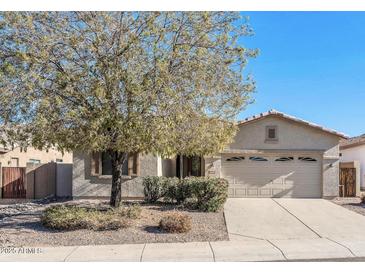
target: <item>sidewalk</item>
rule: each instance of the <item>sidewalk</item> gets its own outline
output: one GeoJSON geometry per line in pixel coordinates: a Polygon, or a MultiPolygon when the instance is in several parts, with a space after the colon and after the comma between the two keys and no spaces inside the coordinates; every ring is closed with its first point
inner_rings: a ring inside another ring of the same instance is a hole
{"type": "Polygon", "coordinates": [[[234,262],[239,261],[272,261],[314,259],[347,258],[365,257],[365,241],[353,240],[339,240],[335,241],[324,238],[314,239],[302,239],[267,241],[269,240],[250,239],[239,236],[231,235],[231,241],[211,242],[167,243],[153,243],[149,244],[89,246],[51,247],[27,248],[0,248],[0,261],[105,261],[134,262],[151,262],[155,261],[166,262],[172,261],[181,262],[197,262],[230,261],[234,262]]]}

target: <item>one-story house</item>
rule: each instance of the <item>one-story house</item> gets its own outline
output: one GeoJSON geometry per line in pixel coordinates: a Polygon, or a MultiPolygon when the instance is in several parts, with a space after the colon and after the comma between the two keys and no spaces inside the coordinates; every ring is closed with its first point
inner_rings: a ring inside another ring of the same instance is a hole
{"type": "Polygon", "coordinates": [[[341,162],[346,163],[355,162],[355,161],[359,164],[360,182],[360,186],[361,190],[365,190],[365,134],[362,135],[344,140],[340,143],[341,161],[341,162]]]}
{"type": "MultiPolygon", "coordinates": [[[[339,141],[348,138],[343,134],[274,110],[270,111],[248,118],[238,123],[239,129],[233,141],[220,153],[214,156],[194,157],[184,157],[184,176],[202,176],[226,178],[229,182],[229,197],[281,197],[312,198],[331,197],[338,196],[339,186],[339,141]]],[[[74,152],[73,165],[73,198],[98,197],[109,197],[111,188],[111,169],[110,160],[105,153],[88,154],[81,152],[74,152]]],[[[125,196],[134,197],[143,197],[143,189],[141,183],[141,177],[148,175],[165,176],[179,176],[179,161],[178,157],[166,159],[152,155],[130,155],[124,170],[124,174],[126,182],[123,186],[123,192],[125,196]]]]}

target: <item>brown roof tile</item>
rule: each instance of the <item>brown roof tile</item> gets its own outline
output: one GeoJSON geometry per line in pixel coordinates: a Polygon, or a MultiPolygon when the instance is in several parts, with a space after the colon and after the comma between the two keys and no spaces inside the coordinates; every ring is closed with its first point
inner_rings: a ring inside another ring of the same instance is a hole
{"type": "Polygon", "coordinates": [[[364,145],[365,143],[365,134],[362,134],[362,135],[350,138],[349,138],[346,140],[342,140],[340,143],[340,148],[343,149],[344,149],[361,145],[364,145]]]}
{"type": "Polygon", "coordinates": [[[249,117],[243,120],[238,122],[238,125],[242,125],[246,123],[261,119],[265,117],[273,115],[274,116],[282,117],[311,127],[316,128],[325,132],[336,135],[342,138],[346,139],[349,137],[343,133],[330,129],[321,126],[301,119],[278,111],[273,109],[272,110],[249,117]]]}

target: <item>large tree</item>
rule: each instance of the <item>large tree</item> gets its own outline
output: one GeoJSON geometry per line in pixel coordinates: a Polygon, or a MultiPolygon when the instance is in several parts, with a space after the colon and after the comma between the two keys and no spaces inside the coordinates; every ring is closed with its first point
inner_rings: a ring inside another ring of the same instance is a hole
{"type": "Polygon", "coordinates": [[[40,149],[55,146],[61,150],[101,151],[109,153],[112,160],[112,182],[111,205],[118,206],[121,200],[122,166],[128,153],[152,153],[163,155],[182,153],[188,155],[199,155],[216,152],[230,141],[235,132],[234,119],[250,100],[250,95],[254,88],[254,82],[242,73],[248,59],[255,56],[257,52],[243,47],[240,38],[252,34],[252,30],[239,13],[231,12],[1,12],[0,17],[0,110],[1,138],[4,143],[16,143],[22,146],[33,146],[40,149]]]}

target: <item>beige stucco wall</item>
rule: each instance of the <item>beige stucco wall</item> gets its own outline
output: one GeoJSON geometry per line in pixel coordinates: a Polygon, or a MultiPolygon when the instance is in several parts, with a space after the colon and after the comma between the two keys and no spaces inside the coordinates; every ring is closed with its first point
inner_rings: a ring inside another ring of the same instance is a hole
{"type": "Polygon", "coordinates": [[[341,158],[341,162],[347,162],[358,161],[360,165],[359,167],[360,171],[360,183],[361,189],[365,189],[365,144],[348,148],[340,150],[342,154],[341,158]]]}
{"type": "MultiPolygon", "coordinates": [[[[109,197],[111,192],[111,176],[91,176],[91,158],[89,154],[80,152],[73,152],[73,183],[72,192],[74,198],[97,197],[109,197]]],[[[125,176],[125,181],[122,185],[122,196],[127,197],[143,197],[143,188],[141,182],[143,176],[151,175],[158,176],[158,157],[151,155],[140,155],[140,177],[131,177],[125,176]]]]}
{"type": "Polygon", "coordinates": [[[220,155],[216,155],[214,156],[210,156],[204,157],[204,164],[205,162],[204,169],[204,173],[206,177],[214,177],[219,178],[221,175],[221,157],[220,155]]]}
{"type": "Polygon", "coordinates": [[[18,146],[12,150],[4,154],[0,154],[0,162],[3,167],[11,166],[11,158],[19,158],[19,167],[26,167],[26,166],[30,159],[35,159],[40,160],[41,164],[52,162],[56,162],[56,159],[62,159],[64,163],[72,163],[72,153],[66,152],[63,155],[60,151],[53,149],[49,149],[48,151],[42,150],[38,150],[31,147],[27,148],[27,150],[21,150],[18,146]]]}
{"type": "Polygon", "coordinates": [[[302,151],[313,151],[322,155],[322,191],[323,197],[332,197],[338,195],[339,175],[339,143],[340,137],[287,119],[274,116],[268,116],[268,117],[241,125],[232,143],[227,147],[228,149],[245,150],[276,151],[285,151],[289,150],[302,151]],[[266,126],[277,126],[278,142],[266,142],[266,126]]]}
{"type": "MultiPolygon", "coordinates": [[[[266,117],[264,119],[248,123],[240,126],[237,134],[233,142],[226,148],[238,150],[258,150],[262,152],[267,152],[300,151],[318,154],[322,156],[322,187],[323,197],[332,197],[338,195],[339,175],[339,137],[286,119],[275,117],[266,117]],[[274,143],[265,143],[265,134],[266,126],[271,126],[276,125],[278,129],[278,142],[274,143]]],[[[99,177],[91,176],[91,163],[90,156],[86,154],[78,152],[74,152],[73,159],[73,195],[75,198],[82,197],[109,197],[111,188],[111,178],[99,177]]],[[[150,155],[144,155],[140,157],[141,177],[149,175],[161,175],[169,177],[176,175],[176,158],[162,159],[156,156],[150,155]]],[[[204,175],[210,177],[221,177],[221,157],[219,154],[215,156],[208,156],[204,157],[204,175]]],[[[132,197],[143,197],[143,189],[140,178],[127,178],[122,187],[123,196],[132,197]]]]}

